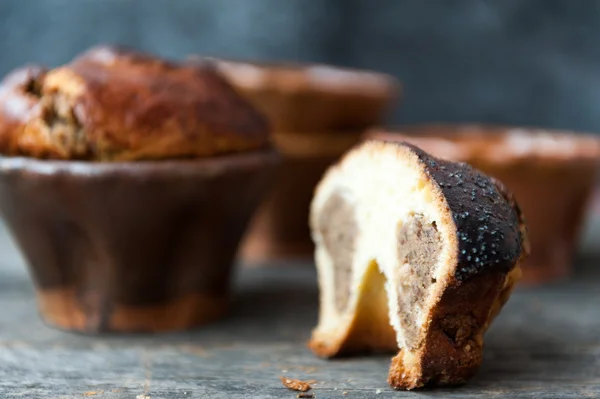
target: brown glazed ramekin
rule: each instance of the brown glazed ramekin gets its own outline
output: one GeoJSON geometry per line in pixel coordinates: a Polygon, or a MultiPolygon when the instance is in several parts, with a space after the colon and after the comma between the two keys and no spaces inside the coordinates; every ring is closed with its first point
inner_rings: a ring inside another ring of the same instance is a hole
{"type": "Polygon", "coordinates": [[[27,261],[36,286],[41,315],[48,324],[64,329],[85,332],[153,332],[191,328],[223,316],[228,309],[232,268],[239,241],[251,216],[269,182],[279,156],[272,149],[203,159],[102,163],[79,161],[54,161],[15,157],[0,157],[0,211],[27,261]]]}
{"type": "Polygon", "coordinates": [[[389,131],[375,130],[366,134],[366,138],[409,142],[436,156],[447,159],[466,162],[503,182],[514,194],[524,214],[529,233],[531,253],[522,265],[523,275],[522,282],[528,284],[544,283],[566,277],[570,272],[588,202],[595,185],[600,158],[600,142],[597,137],[570,132],[552,131],[541,129],[475,125],[445,125],[439,124],[401,127],[389,131]]]}
{"type": "Polygon", "coordinates": [[[324,132],[354,132],[379,123],[390,107],[391,101],[399,98],[401,89],[399,82],[393,76],[373,71],[345,68],[328,65],[291,63],[264,63],[195,57],[191,57],[190,62],[210,62],[249,100],[268,117],[275,132],[292,133],[305,132],[311,134],[318,134],[324,132]]]}
{"type": "Polygon", "coordinates": [[[242,247],[242,257],[251,264],[280,258],[312,258],[314,248],[308,227],[308,211],[314,188],[327,168],[345,152],[359,141],[365,129],[383,122],[394,101],[400,97],[400,84],[394,77],[382,73],[323,65],[299,64],[274,64],[224,60],[192,58],[192,62],[211,61],[234,87],[270,119],[274,131],[273,140],[283,157],[272,188],[253,221],[242,247]]]}

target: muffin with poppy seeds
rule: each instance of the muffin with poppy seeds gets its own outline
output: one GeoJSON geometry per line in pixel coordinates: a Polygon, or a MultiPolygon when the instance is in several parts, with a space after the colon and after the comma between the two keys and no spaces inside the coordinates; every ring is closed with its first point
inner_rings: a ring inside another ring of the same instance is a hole
{"type": "Polygon", "coordinates": [[[412,389],[429,385],[452,385],[464,383],[476,373],[482,361],[483,335],[508,298],[520,274],[520,264],[528,252],[527,233],[518,205],[502,184],[467,165],[438,159],[409,144],[370,140],[356,147],[329,169],[317,187],[311,206],[310,223],[316,246],[315,256],[320,288],[320,311],[318,323],[309,346],[319,356],[328,357],[376,351],[396,351],[388,376],[389,385],[397,389],[412,389]]]}

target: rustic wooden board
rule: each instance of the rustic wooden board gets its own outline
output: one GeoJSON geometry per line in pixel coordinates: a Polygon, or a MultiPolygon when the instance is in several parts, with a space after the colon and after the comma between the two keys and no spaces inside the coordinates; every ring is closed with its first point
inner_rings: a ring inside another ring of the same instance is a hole
{"type": "Polygon", "coordinates": [[[317,295],[314,271],[305,265],[242,271],[238,277],[238,289],[233,314],[226,320],[193,333],[146,336],[114,336],[91,337],[57,331],[44,326],[37,316],[32,288],[19,258],[1,231],[0,243],[0,398],[90,398],[94,399],[139,398],[295,398],[297,394],[284,388],[279,380],[281,376],[317,381],[313,392],[316,398],[377,398],[398,397],[485,398],[505,397],[518,398],[600,398],[600,269],[593,260],[581,261],[577,276],[570,281],[542,288],[518,290],[488,334],[484,364],[479,374],[470,384],[460,388],[411,392],[394,392],[387,387],[386,378],[390,356],[365,357],[327,362],[316,358],[304,347],[316,319],[317,295]]]}

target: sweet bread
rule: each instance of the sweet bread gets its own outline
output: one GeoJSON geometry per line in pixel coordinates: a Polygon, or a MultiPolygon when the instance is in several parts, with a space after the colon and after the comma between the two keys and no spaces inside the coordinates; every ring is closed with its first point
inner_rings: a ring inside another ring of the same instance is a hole
{"type": "Polygon", "coordinates": [[[224,78],[209,64],[177,63],[127,49],[101,46],[89,50],[66,65],[48,71],[40,67],[29,67],[12,72],[0,85],[0,153],[7,155],[22,155],[40,158],[121,161],[152,159],[204,157],[265,148],[269,146],[269,126],[265,117],[238,94],[224,78]]]}
{"type": "Polygon", "coordinates": [[[438,160],[410,144],[368,141],[351,150],[338,164],[331,167],[317,187],[311,206],[310,225],[316,248],[315,254],[321,295],[319,321],[309,345],[316,354],[326,357],[370,351],[398,351],[390,367],[389,384],[398,389],[411,389],[427,385],[449,385],[463,383],[475,373],[482,360],[483,334],[508,297],[520,274],[519,262],[527,252],[526,229],[517,204],[500,183],[465,164],[438,160]]]}

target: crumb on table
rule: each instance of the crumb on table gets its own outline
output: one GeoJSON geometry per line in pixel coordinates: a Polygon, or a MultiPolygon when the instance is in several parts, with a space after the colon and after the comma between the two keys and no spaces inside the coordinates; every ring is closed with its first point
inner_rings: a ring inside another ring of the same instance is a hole
{"type": "Polygon", "coordinates": [[[302,392],[306,392],[312,388],[310,384],[306,382],[297,379],[293,379],[285,377],[280,377],[281,380],[284,386],[289,389],[302,392]]]}

